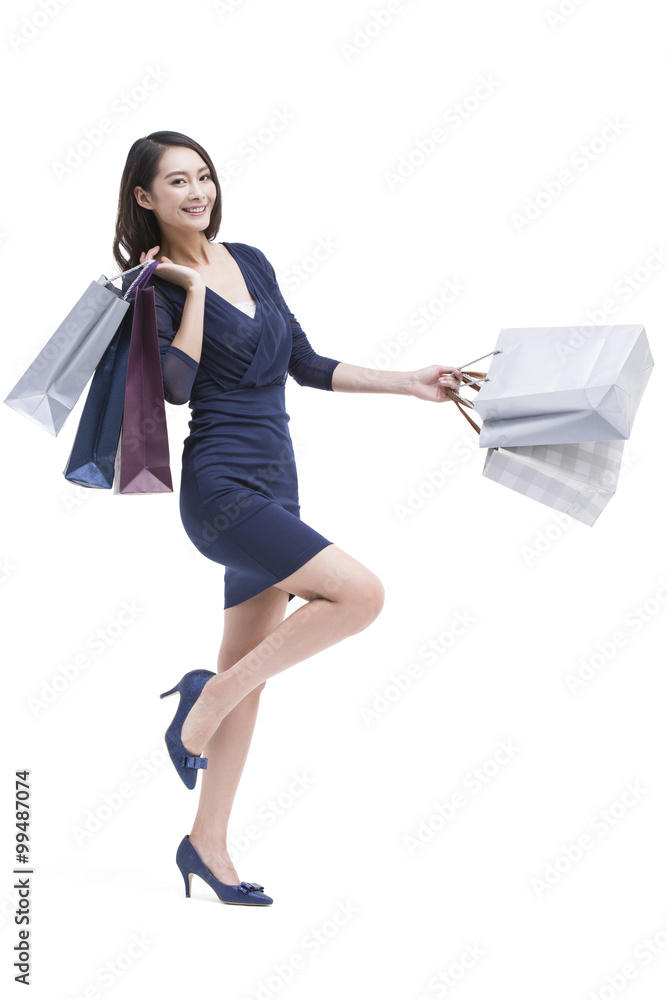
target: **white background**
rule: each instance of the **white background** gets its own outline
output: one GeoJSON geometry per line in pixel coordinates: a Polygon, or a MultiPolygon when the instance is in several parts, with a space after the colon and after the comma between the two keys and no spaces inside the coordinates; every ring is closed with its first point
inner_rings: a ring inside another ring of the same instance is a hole
{"type": "Polygon", "coordinates": [[[180,130],[202,142],[221,174],[232,159],[242,167],[224,188],[221,239],[259,246],[274,265],[288,303],[319,353],[354,364],[408,371],[432,364],[462,364],[492,348],[501,327],[602,323],[645,324],[657,364],[628,443],[617,495],[591,529],[481,477],[484,454],[455,408],[400,396],[317,392],[288,380],[287,401],[299,469],[302,518],[380,575],[387,593],[383,613],[367,630],[272,679],[267,688],[231,822],[240,877],[264,884],[276,903],[267,909],[225,906],[198,880],[187,902],[173,857],[196,806],[164,754],[163,734],[174,708],[157,697],[189,668],[214,668],[222,628],[223,568],[200,556],[180,525],[177,494],[189,408],[167,406],[175,493],[131,498],[73,487],[62,478],[84,397],[56,439],[2,406],[4,715],[0,900],[3,977],[13,974],[13,774],[32,770],[33,998],[222,996],[228,998],[467,998],[656,1000],[667,985],[664,609],[667,601],[660,375],[665,329],[665,41],[652,0],[593,0],[538,2],[237,0],[231,3],[30,1],[3,7],[2,237],[4,397],[91,280],[116,271],[111,255],[118,185],[133,140],[158,129],[180,130]],[[440,126],[447,137],[393,187],[387,176],[440,126]],[[112,127],[76,161],[70,154],[106,117],[112,127]],[[537,218],[519,228],[513,217],[540,194],[537,218]],[[574,694],[565,680],[592,659],[596,666],[574,694]],[[573,182],[550,198],[545,189],[566,168],[573,182]],[[89,645],[98,629],[115,636],[99,654],[89,645]],[[65,681],[67,665],[83,653],[89,665],[65,681]],[[440,298],[449,281],[466,287],[452,303],[440,298]],[[115,627],[124,604],[137,608],[131,625],[115,627]],[[617,123],[614,140],[600,142],[607,118],[617,123]],[[423,307],[430,319],[420,331],[410,319],[423,307]],[[320,240],[336,246],[314,267],[320,240]],[[295,774],[309,786],[297,797],[295,774]]]}

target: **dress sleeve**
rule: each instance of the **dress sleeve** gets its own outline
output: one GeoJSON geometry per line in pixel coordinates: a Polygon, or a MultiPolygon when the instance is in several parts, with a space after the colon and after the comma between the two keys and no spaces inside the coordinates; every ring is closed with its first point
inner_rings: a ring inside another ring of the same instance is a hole
{"type": "Polygon", "coordinates": [[[160,287],[154,286],[155,302],[159,346],[161,361],[165,400],[178,406],[189,401],[193,384],[199,368],[199,363],[177,347],[171,345],[180,325],[180,316],[174,305],[160,287]]]}
{"type": "Polygon", "coordinates": [[[277,283],[275,270],[266,257],[259,249],[253,248],[262,266],[271,276],[276,283],[276,291],[288,317],[292,331],[292,350],[288,368],[289,373],[299,385],[332,391],[332,377],[334,369],[340,362],[331,358],[317,354],[309,342],[305,333],[285,301],[277,283]]]}

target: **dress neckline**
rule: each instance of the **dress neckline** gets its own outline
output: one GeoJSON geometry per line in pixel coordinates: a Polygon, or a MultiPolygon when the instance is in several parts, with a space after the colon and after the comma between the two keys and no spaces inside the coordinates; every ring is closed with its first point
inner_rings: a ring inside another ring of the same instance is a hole
{"type": "Polygon", "coordinates": [[[236,307],[236,305],[223,297],[208,285],[205,286],[207,294],[212,294],[227,306],[235,311],[251,322],[255,322],[262,318],[262,304],[260,298],[258,297],[254,283],[241,265],[240,261],[227,242],[223,241],[219,241],[229,252],[236,262],[255,303],[256,307],[255,315],[251,316],[243,310],[236,307]]]}

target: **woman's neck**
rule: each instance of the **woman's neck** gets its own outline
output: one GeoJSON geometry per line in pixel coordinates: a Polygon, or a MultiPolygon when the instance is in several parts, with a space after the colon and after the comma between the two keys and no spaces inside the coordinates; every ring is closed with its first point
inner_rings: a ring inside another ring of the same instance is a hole
{"type": "Polygon", "coordinates": [[[156,260],[165,255],[175,264],[191,267],[206,266],[210,265],[217,254],[216,244],[211,243],[202,233],[196,233],[184,234],[176,231],[171,233],[162,233],[162,242],[156,260]]]}

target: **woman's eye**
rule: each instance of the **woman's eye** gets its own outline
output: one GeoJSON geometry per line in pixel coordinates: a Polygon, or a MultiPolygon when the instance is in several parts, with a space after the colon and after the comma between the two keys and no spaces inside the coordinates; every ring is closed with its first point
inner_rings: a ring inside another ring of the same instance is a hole
{"type": "MultiPolygon", "coordinates": [[[[177,178],[172,182],[172,186],[179,183],[185,179],[183,178],[177,178]]],[[[210,174],[204,174],[200,179],[200,180],[207,179],[211,179],[211,178],[210,174]]]]}

